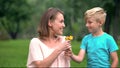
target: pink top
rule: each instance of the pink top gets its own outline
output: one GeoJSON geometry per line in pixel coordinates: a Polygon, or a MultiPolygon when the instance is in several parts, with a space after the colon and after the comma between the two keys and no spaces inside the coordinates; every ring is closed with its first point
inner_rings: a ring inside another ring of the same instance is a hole
{"type": "MultiPolygon", "coordinates": [[[[30,43],[29,50],[28,58],[27,62],[27,66],[28,68],[31,67],[35,67],[35,65],[31,62],[35,61],[42,60],[50,55],[54,50],[55,49],[51,48],[48,47],[37,38],[33,38],[30,43]]],[[[64,51],[60,54],[59,55],[57,58],[50,67],[70,67],[70,59],[64,55],[64,51]]],[[[63,41],[65,41],[65,37],[63,37],[63,41]]]]}

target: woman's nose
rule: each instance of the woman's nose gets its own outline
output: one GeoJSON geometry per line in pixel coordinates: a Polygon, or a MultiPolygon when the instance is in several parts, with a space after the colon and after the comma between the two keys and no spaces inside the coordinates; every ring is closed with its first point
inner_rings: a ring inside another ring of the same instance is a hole
{"type": "Polygon", "coordinates": [[[65,23],[63,23],[63,27],[65,27],[65,23]]]}

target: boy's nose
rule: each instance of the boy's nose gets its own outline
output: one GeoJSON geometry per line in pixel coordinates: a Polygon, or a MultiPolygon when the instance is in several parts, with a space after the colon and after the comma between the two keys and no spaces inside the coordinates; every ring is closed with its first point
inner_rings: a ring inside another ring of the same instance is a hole
{"type": "Polygon", "coordinates": [[[88,23],[86,23],[86,27],[88,27],[88,23]]]}

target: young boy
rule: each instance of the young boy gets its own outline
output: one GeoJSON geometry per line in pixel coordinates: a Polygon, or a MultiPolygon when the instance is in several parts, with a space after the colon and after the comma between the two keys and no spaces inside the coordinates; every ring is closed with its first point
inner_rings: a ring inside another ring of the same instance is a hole
{"type": "Polygon", "coordinates": [[[89,32],[91,33],[87,35],[83,38],[81,46],[80,45],[81,50],[79,52],[78,56],[77,56],[73,54],[71,56],[72,60],[76,61],[77,62],[81,62],[83,59],[85,55],[86,53],[87,55],[87,67],[91,68],[95,67],[93,68],[100,67],[106,67],[104,68],[109,67],[107,68],[112,67],[117,67],[118,63],[118,58],[116,50],[118,50],[117,44],[116,43],[112,36],[106,33],[102,30],[102,27],[105,22],[106,17],[106,13],[103,9],[99,7],[94,7],[96,8],[93,8],[89,10],[86,11],[85,14],[86,27],[87,27],[89,32]],[[110,57],[112,60],[112,64],[110,64],[110,57]]]}

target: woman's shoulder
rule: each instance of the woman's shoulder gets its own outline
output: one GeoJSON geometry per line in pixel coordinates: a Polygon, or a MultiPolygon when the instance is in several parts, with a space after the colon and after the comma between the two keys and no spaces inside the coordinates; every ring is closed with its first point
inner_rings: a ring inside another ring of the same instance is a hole
{"type": "Polygon", "coordinates": [[[40,41],[39,38],[33,38],[32,37],[31,42],[35,42],[35,43],[40,41]]]}
{"type": "Polygon", "coordinates": [[[35,46],[36,44],[36,46],[43,45],[42,41],[38,38],[32,38],[30,42],[31,46],[35,46]]]}
{"type": "Polygon", "coordinates": [[[37,38],[32,38],[31,41],[36,41],[40,39],[37,38]]]}

